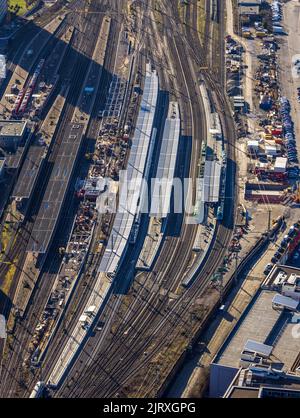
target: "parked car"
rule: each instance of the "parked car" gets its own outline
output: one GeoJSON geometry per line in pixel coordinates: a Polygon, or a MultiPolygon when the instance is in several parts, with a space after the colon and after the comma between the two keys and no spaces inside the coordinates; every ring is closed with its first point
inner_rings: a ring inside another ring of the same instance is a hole
{"type": "Polygon", "coordinates": [[[265,275],[269,274],[269,273],[271,270],[273,266],[273,265],[272,263],[268,263],[265,267],[265,268],[263,272],[265,275]]]}

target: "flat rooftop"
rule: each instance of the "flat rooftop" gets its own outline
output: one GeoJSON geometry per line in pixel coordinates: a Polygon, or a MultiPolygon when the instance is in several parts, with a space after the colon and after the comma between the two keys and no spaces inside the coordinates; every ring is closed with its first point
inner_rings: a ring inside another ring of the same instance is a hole
{"type": "Polygon", "coordinates": [[[25,121],[16,121],[0,120],[0,137],[3,136],[11,136],[22,137],[24,133],[24,131],[26,127],[27,122],[25,121]]]}
{"type": "Polygon", "coordinates": [[[258,15],[260,10],[259,6],[257,5],[250,6],[244,5],[240,5],[240,14],[243,15],[258,15]]]}
{"type": "Polygon", "coordinates": [[[27,251],[42,253],[46,253],[50,244],[59,219],[61,210],[75,165],[82,140],[83,124],[70,123],[66,129],[65,134],[62,140],[46,190],[35,222],[30,240],[27,247],[27,251]]]}
{"type": "Polygon", "coordinates": [[[25,148],[26,150],[25,146],[19,146],[16,151],[16,152],[5,155],[7,168],[14,169],[18,169],[24,156],[25,148]]]}
{"type": "Polygon", "coordinates": [[[271,190],[247,190],[247,195],[255,195],[259,196],[261,195],[278,196],[282,195],[282,193],[281,191],[271,190]]]}
{"type": "Polygon", "coordinates": [[[277,292],[272,290],[260,290],[240,319],[237,323],[233,331],[222,347],[213,363],[238,368],[246,363],[241,361],[241,354],[248,340],[253,340],[263,344],[273,346],[273,350],[267,361],[273,363],[273,367],[286,371],[291,370],[298,358],[300,351],[300,338],[295,338],[293,330],[299,318],[299,313],[276,310],[272,308],[272,301],[277,292]]]}

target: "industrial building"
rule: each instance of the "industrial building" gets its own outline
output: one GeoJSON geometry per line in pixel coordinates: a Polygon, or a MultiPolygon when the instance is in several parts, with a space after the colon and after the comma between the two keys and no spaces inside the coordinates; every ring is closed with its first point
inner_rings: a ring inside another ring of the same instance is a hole
{"type": "Polygon", "coordinates": [[[26,130],[26,121],[20,120],[22,121],[16,121],[0,120],[0,147],[6,150],[16,150],[21,143],[24,137],[26,130]]]}
{"type": "Polygon", "coordinates": [[[8,7],[8,1],[6,0],[0,0],[0,24],[2,23],[7,13],[8,7]]]}
{"type": "Polygon", "coordinates": [[[47,253],[50,244],[57,226],[63,204],[65,200],[70,181],[76,164],[83,136],[83,124],[78,124],[70,123],[67,128],[60,147],[47,187],[42,203],[35,222],[30,240],[27,247],[27,251],[31,252],[35,252],[43,254],[47,253]]]}
{"type": "MultiPolygon", "coordinates": [[[[288,266],[275,266],[272,270],[255,296],[244,312],[211,364],[210,379],[210,397],[246,397],[246,393],[250,396],[260,397],[265,396],[260,392],[270,387],[275,391],[292,389],[300,392],[300,338],[296,335],[300,318],[299,288],[300,278],[300,269],[288,266]],[[289,285],[293,287],[290,292],[284,287],[289,285]]],[[[294,396],[300,396],[298,392],[294,396]]]]}

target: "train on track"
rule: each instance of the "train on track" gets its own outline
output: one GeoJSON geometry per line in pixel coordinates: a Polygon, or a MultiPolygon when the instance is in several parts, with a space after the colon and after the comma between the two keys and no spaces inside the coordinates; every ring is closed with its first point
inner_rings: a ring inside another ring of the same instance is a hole
{"type": "Polygon", "coordinates": [[[41,59],[38,65],[35,70],[33,75],[30,80],[27,88],[25,88],[21,89],[17,97],[12,111],[12,115],[15,117],[22,117],[27,107],[34,90],[39,77],[43,66],[45,62],[45,59],[41,59]]]}
{"type": "Polygon", "coordinates": [[[29,397],[30,398],[40,398],[43,394],[45,387],[46,389],[46,384],[44,382],[40,381],[38,381],[35,386],[29,397]]]}

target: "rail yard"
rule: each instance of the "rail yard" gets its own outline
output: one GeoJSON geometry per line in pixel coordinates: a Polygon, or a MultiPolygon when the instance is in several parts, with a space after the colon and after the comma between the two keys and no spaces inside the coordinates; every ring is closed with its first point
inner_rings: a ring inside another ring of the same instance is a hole
{"type": "MultiPolygon", "coordinates": [[[[5,321],[5,337],[0,336],[0,398],[153,398],[169,396],[243,397],[238,391],[257,388],[259,397],[268,396],[267,380],[255,378],[266,370],[281,374],[277,389],[282,391],[291,382],[299,386],[299,341],[293,345],[293,361],[288,363],[281,336],[292,344],[286,330],[297,322],[300,273],[298,267],[300,185],[297,155],[299,125],[293,122],[295,98],[285,86],[279,45],[295,41],[282,39],[286,15],[293,12],[280,1],[190,0],[60,0],[42,3],[23,17],[9,16],[18,21],[17,31],[8,18],[5,24],[13,34],[5,38],[6,75],[0,82],[0,312],[5,321]],[[247,324],[255,319],[249,306],[274,320],[278,336],[273,337],[274,329],[255,323],[252,328],[247,324]],[[192,357],[198,364],[186,379],[186,364],[192,357]],[[273,350],[286,366],[279,372],[272,358],[273,350]]],[[[300,61],[293,57],[293,73],[300,61]]]]}

